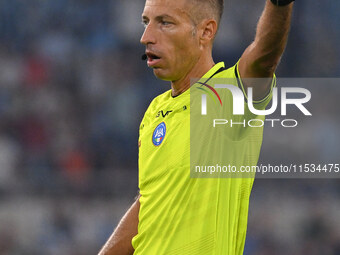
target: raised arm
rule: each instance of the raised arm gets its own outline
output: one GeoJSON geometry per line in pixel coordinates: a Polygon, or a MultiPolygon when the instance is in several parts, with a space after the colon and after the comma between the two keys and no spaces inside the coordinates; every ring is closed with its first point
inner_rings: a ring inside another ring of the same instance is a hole
{"type": "MultiPolygon", "coordinates": [[[[245,51],[242,56],[239,63],[239,70],[241,78],[264,78],[269,77],[271,78],[279,63],[282,55],[286,46],[288,36],[290,28],[292,10],[293,8],[293,2],[285,6],[276,6],[269,0],[267,0],[264,11],[263,12],[258,23],[255,39],[245,51]]],[[[268,92],[270,88],[270,82],[264,82],[255,85],[253,91],[255,101],[256,100],[262,99],[268,92]]],[[[247,87],[246,81],[243,86],[247,87]]]]}
{"type": "Polygon", "coordinates": [[[134,251],[131,243],[133,236],[137,235],[138,229],[138,218],[140,205],[139,200],[139,196],[137,199],[123,217],[115,230],[111,236],[101,250],[98,255],[132,255],[134,251]]]}

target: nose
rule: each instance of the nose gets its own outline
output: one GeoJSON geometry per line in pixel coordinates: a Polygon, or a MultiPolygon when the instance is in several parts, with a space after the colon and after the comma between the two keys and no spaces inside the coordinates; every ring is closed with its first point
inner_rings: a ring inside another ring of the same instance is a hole
{"type": "Polygon", "coordinates": [[[141,44],[146,45],[150,44],[154,44],[156,43],[155,30],[152,26],[150,22],[148,25],[146,25],[144,32],[140,40],[141,44]]]}

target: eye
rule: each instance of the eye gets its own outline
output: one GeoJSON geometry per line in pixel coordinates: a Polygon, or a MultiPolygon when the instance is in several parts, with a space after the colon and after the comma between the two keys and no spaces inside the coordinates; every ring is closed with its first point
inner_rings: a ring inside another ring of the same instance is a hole
{"type": "Polygon", "coordinates": [[[146,20],[144,20],[140,23],[145,27],[148,25],[148,21],[146,20]]]}
{"type": "Polygon", "coordinates": [[[167,26],[173,24],[171,22],[167,21],[161,21],[161,23],[163,26],[167,26]]]}

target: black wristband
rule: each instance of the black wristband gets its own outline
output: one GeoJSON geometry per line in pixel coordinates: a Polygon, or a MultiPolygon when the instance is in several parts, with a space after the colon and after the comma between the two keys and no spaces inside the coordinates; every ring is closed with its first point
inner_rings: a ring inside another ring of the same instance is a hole
{"type": "Polygon", "coordinates": [[[295,0],[271,0],[272,3],[277,6],[285,6],[289,4],[295,0]]]}

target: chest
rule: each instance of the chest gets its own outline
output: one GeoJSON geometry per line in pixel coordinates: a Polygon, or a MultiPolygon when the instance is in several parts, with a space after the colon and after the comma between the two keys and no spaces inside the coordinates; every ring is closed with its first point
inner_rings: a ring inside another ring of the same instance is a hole
{"type": "Polygon", "coordinates": [[[139,181],[141,185],[149,183],[159,179],[170,173],[179,169],[187,168],[188,170],[190,163],[190,111],[189,106],[183,103],[176,106],[171,106],[155,108],[152,112],[149,112],[142,122],[140,127],[139,148],[139,181]]]}

